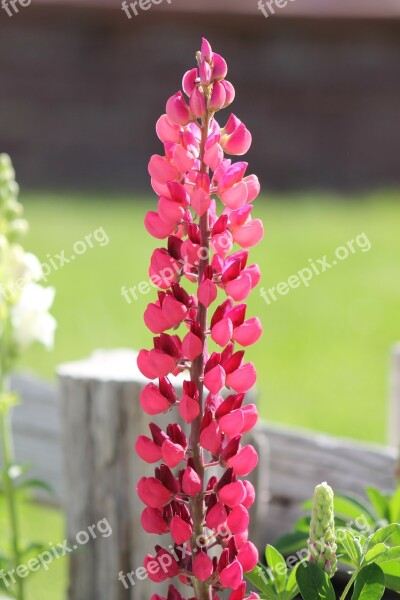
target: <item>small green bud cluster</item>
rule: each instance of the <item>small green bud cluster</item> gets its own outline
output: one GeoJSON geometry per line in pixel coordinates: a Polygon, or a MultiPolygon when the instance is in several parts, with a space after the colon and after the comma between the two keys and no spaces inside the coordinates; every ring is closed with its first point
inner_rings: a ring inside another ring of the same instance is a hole
{"type": "Polygon", "coordinates": [[[313,499],[310,529],[310,536],[308,541],[309,561],[315,563],[332,578],[337,569],[337,558],[336,556],[337,546],[335,534],[334,509],[334,494],[332,488],[325,482],[315,487],[313,499]]]}
{"type": "Polygon", "coordinates": [[[28,224],[26,220],[22,218],[23,212],[22,204],[18,201],[19,187],[15,180],[15,174],[10,157],[6,154],[0,154],[0,249],[1,247],[1,237],[5,238],[8,242],[13,243],[19,240],[21,236],[27,232],[28,228],[28,224]]]}

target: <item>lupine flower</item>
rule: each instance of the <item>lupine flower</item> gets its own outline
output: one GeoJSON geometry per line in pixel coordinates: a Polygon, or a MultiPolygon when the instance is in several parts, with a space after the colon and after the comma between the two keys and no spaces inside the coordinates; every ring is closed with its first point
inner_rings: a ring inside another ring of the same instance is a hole
{"type": "Polygon", "coordinates": [[[337,562],[336,553],[337,547],[335,533],[334,510],[334,496],[332,488],[325,482],[316,486],[313,497],[310,530],[310,536],[308,541],[309,557],[310,562],[315,562],[319,567],[327,572],[330,577],[333,577],[337,569],[337,562]]]}
{"type": "MultiPolygon", "coordinates": [[[[159,583],[176,576],[191,588],[189,600],[199,600],[196,595],[200,587],[213,600],[219,600],[223,588],[233,590],[229,600],[244,600],[246,596],[244,573],[253,569],[258,559],[257,549],[248,539],[249,509],[254,502],[255,489],[245,478],[257,465],[257,453],[251,445],[242,445],[242,436],[253,428],[259,418],[255,405],[245,403],[245,394],[256,382],[255,366],[245,360],[245,348],[255,343],[263,331],[257,316],[247,316],[244,301],[260,279],[259,265],[248,264],[249,249],[261,241],[264,233],[261,221],[253,216],[253,203],[261,189],[256,175],[247,175],[248,163],[225,158],[224,152],[232,156],[245,154],[251,143],[251,134],[240,120],[232,114],[222,129],[216,119],[217,114],[233,102],[236,90],[226,79],[228,69],[225,61],[204,38],[197,56],[197,66],[183,75],[182,89],[168,99],[165,113],[157,121],[156,132],[164,147],[164,155],[152,155],[148,166],[152,186],[158,197],[157,210],[148,211],[144,226],[155,239],[167,241],[165,247],[156,248],[152,254],[149,275],[158,292],[157,298],[149,303],[144,314],[145,324],[154,336],[152,346],[139,352],[137,363],[142,374],[151,380],[141,392],[140,403],[146,414],[155,415],[178,408],[180,418],[191,427],[187,434],[178,424],[170,423],[164,431],[154,423],[149,423],[150,435],[141,435],[136,442],[136,453],[147,463],[158,463],[154,477],[141,477],[137,487],[138,496],[145,505],[141,519],[144,530],[159,536],[169,532],[175,544],[173,553],[156,545],[155,556],[147,555],[144,563],[151,579],[159,583]],[[169,376],[180,374],[184,377],[182,393],[175,392],[169,376]],[[221,477],[208,476],[208,467],[217,464],[225,470],[221,477]],[[219,554],[209,553],[210,531],[220,548],[219,554]],[[220,351],[208,353],[209,338],[218,345],[220,351]],[[232,391],[226,398],[222,398],[223,387],[232,391]]],[[[171,584],[167,596],[154,594],[150,600],[184,600],[171,584]]],[[[248,594],[248,600],[259,598],[254,594],[248,594]]]]}

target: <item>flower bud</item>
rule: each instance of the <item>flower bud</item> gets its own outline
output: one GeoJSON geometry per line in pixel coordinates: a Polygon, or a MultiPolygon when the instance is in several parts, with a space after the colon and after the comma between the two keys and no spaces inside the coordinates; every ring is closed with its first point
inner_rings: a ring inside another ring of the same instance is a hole
{"type": "Polygon", "coordinates": [[[313,499],[310,529],[310,536],[308,542],[309,558],[310,562],[314,562],[332,578],[337,569],[337,562],[336,553],[337,547],[335,533],[334,510],[334,494],[332,488],[325,482],[315,487],[313,499]]]}

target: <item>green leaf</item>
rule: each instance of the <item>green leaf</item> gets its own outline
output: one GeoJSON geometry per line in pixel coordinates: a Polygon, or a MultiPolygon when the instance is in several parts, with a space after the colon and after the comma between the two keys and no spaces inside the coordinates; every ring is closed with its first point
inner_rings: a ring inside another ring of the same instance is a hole
{"type": "Polygon", "coordinates": [[[392,523],[396,523],[400,522],[400,485],[397,490],[389,501],[389,512],[390,522],[392,523]]]}
{"type": "Polygon", "coordinates": [[[384,555],[377,558],[376,561],[379,565],[383,565],[383,563],[395,560],[400,560],[400,546],[395,546],[397,547],[389,548],[388,550],[384,555]]]}
{"type": "Polygon", "coordinates": [[[260,591],[264,596],[269,598],[274,599],[278,597],[274,592],[272,586],[272,581],[270,575],[267,570],[263,565],[259,563],[252,571],[245,574],[246,579],[260,591]]]}
{"type": "Polygon", "coordinates": [[[336,494],[334,500],[334,506],[335,514],[339,515],[347,519],[347,521],[352,519],[355,521],[364,518],[370,525],[374,525],[376,519],[371,511],[371,507],[363,501],[363,499],[353,495],[344,495],[336,494]]]}
{"type": "Polygon", "coordinates": [[[307,561],[300,564],[297,570],[296,577],[301,594],[304,600],[336,600],[336,596],[331,582],[327,574],[316,565],[307,561]]]}
{"type": "Polygon", "coordinates": [[[393,524],[383,527],[375,532],[370,538],[368,542],[368,548],[372,548],[373,545],[381,543],[388,543],[391,538],[397,534],[398,536],[400,533],[400,525],[394,522],[393,524]]]}
{"type": "Polygon", "coordinates": [[[52,495],[54,495],[54,491],[53,491],[52,487],[45,482],[41,480],[37,479],[28,479],[20,482],[15,486],[17,490],[39,489],[47,492],[52,495]]]}
{"type": "Polygon", "coordinates": [[[271,545],[267,545],[266,550],[266,558],[268,566],[270,569],[274,578],[274,582],[273,583],[276,590],[279,593],[285,591],[286,585],[288,570],[286,562],[282,555],[271,545]]]}
{"type": "Polygon", "coordinates": [[[370,548],[366,554],[364,559],[366,564],[373,562],[380,556],[384,554],[388,551],[389,547],[385,545],[382,541],[382,543],[377,544],[370,548]]]}
{"type": "Polygon", "coordinates": [[[307,548],[308,533],[309,529],[307,532],[297,531],[292,532],[282,536],[275,544],[275,548],[283,555],[289,555],[295,553],[300,550],[307,548]]]}
{"type": "Polygon", "coordinates": [[[400,560],[396,559],[384,563],[380,565],[385,575],[386,587],[397,592],[400,592],[400,560]]]}
{"type": "Polygon", "coordinates": [[[384,594],[385,588],[385,576],[381,568],[374,563],[363,568],[357,576],[355,580],[354,589],[352,597],[352,600],[380,600],[384,594]]]}
{"type": "Polygon", "coordinates": [[[378,519],[385,519],[389,521],[389,507],[388,498],[383,495],[378,489],[371,487],[366,487],[365,491],[370,501],[376,512],[378,519]]]}
{"type": "Polygon", "coordinates": [[[338,546],[343,548],[355,567],[359,567],[362,561],[362,551],[358,537],[354,534],[348,529],[342,529],[337,532],[337,536],[338,546]]]}
{"type": "Polygon", "coordinates": [[[289,573],[287,581],[286,588],[284,596],[285,600],[291,600],[296,597],[299,593],[299,588],[297,583],[296,574],[298,568],[300,563],[298,563],[289,573]]]}

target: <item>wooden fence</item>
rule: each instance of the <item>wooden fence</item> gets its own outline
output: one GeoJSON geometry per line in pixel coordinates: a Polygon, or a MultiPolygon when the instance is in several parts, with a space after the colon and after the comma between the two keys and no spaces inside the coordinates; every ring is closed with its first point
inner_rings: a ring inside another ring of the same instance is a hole
{"type": "MultiPolygon", "coordinates": [[[[70,544],[75,545],[76,535],[106,518],[113,531],[111,536],[84,545],[70,555],[70,579],[69,600],[93,600],[148,599],[151,594],[146,580],[126,588],[118,578],[120,571],[126,574],[141,566],[144,554],[151,551],[153,540],[142,532],[140,524],[141,504],[136,496],[135,488],[138,478],[152,471],[135,456],[134,441],[137,435],[146,431],[148,420],[140,408],[138,396],[146,381],[136,368],[136,354],[128,349],[96,353],[86,360],[61,366],[59,370],[60,395],[51,386],[29,377],[14,377],[13,384],[25,401],[15,412],[14,423],[17,459],[35,463],[35,475],[49,482],[55,490],[53,501],[64,506],[67,519],[67,533],[70,544]]],[[[290,528],[299,514],[299,502],[311,496],[315,484],[327,479],[335,489],[361,493],[365,485],[374,485],[383,489],[393,489],[400,441],[400,346],[396,346],[392,354],[389,446],[381,447],[260,423],[252,437],[260,453],[260,463],[254,475],[258,493],[252,516],[252,537],[262,547],[290,528]]]]}

